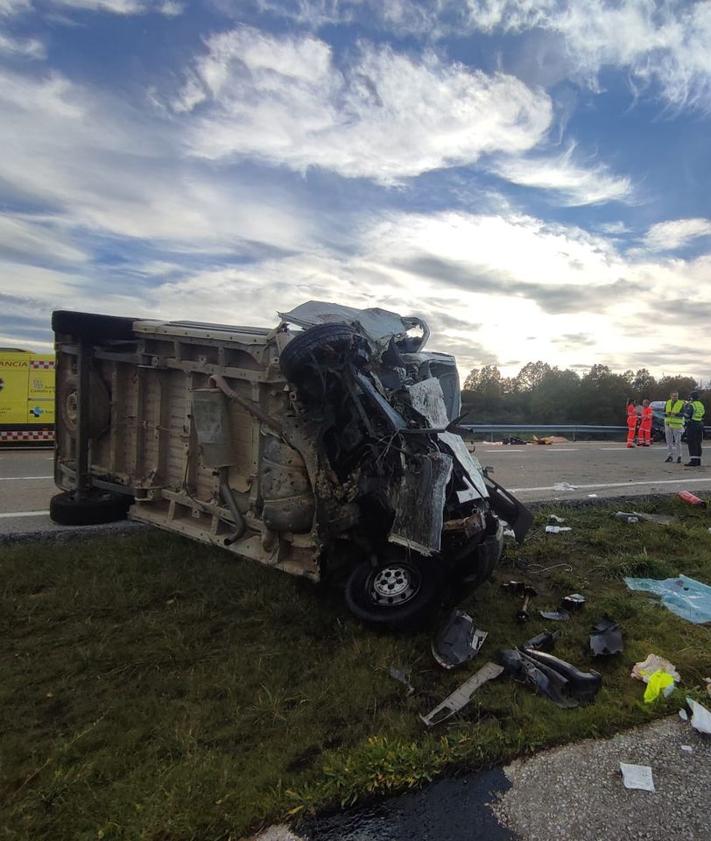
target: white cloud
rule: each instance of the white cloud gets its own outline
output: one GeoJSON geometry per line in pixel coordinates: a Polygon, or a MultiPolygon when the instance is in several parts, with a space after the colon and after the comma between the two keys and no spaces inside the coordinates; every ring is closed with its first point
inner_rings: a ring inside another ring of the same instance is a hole
{"type": "Polygon", "coordinates": [[[652,251],[671,251],[681,248],[693,240],[702,237],[711,236],[711,220],[703,218],[689,218],[662,222],[651,226],[644,238],[644,244],[652,251]]]}
{"type": "Polygon", "coordinates": [[[347,177],[364,177],[388,184],[438,168],[474,163],[481,155],[494,152],[520,153],[537,145],[549,127],[553,112],[549,96],[505,74],[489,75],[441,60],[432,52],[417,62],[388,48],[362,44],[354,61],[343,69],[337,66],[328,44],[309,36],[276,37],[243,27],[212,37],[207,43],[208,54],[199,61],[173,106],[179,113],[200,109],[197,127],[191,133],[190,149],[194,155],[211,159],[250,157],[302,171],[312,166],[327,168],[347,177]]]}
{"type": "Polygon", "coordinates": [[[634,200],[634,191],[630,177],[613,175],[604,164],[594,163],[587,167],[575,161],[573,156],[574,146],[572,146],[561,155],[548,157],[502,157],[495,160],[491,168],[497,174],[511,182],[522,185],[547,190],[559,194],[565,204],[572,206],[592,205],[612,201],[630,202],[634,200]]]}
{"type": "Polygon", "coordinates": [[[83,263],[87,258],[86,252],[74,245],[61,223],[51,218],[14,214],[0,214],[0,254],[11,255],[16,258],[38,261],[46,260],[63,263],[83,263]]]}
{"type": "Polygon", "coordinates": [[[141,115],[122,102],[108,97],[101,98],[57,74],[39,77],[0,71],[0,149],[0,178],[6,183],[5,194],[45,206],[68,223],[104,233],[172,243],[179,251],[222,250],[246,243],[260,243],[280,248],[292,248],[308,239],[311,223],[286,194],[274,188],[248,186],[226,180],[217,172],[207,171],[194,164],[189,166],[178,156],[179,138],[172,123],[141,115]]]}
{"type": "Polygon", "coordinates": [[[570,77],[575,76],[596,88],[600,71],[608,67],[627,70],[635,90],[652,84],[663,100],[675,107],[688,106],[708,110],[711,106],[711,4],[706,0],[617,0],[467,0],[306,0],[254,0],[253,6],[316,28],[329,23],[357,20],[361,25],[392,30],[401,35],[413,35],[428,40],[456,37],[476,31],[522,33],[534,30],[549,34],[548,52],[552,55],[563,48],[570,77]]]}
{"type": "Polygon", "coordinates": [[[39,39],[33,38],[19,38],[0,31],[0,55],[3,54],[33,59],[41,59],[45,57],[46,51],[43,44],[39,39]]]}

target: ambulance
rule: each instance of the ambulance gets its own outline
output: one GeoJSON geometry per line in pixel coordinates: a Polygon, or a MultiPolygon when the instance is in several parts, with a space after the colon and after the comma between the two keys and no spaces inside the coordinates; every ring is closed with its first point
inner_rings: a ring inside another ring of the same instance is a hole
{"type": "Polygon", "coordinates": [[[42,442],[50,444],[54,442],[55,402],[55,354],[41,354],[14,348],[0,348],[0,445],[24,442],[42,442]]]}

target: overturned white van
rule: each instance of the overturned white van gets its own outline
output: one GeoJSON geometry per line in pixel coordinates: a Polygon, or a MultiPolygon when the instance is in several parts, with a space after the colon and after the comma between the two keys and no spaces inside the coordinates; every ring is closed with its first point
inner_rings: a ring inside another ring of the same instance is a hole
{"type": "Polygon", "coordinates": [[[64,491],[52,499],[51,516],[61,524],[101,523],[126,516],[221,547],[239,556],[315,580],[344,581],[348,606],[363,621],[396,627],[418,624],[439,602],[446,585],[478,584],[490,575],[502,552],[502,519],[523,539],[532,519],[528,511],[484,473],[455,430],[461,401],[454,357],[423,350],[430,332],[423,320],[378,309],[359,310],[321,302],[309,302],[284,315],[274,329],[136,319],[63,311],[53,313],[57,358],[56,484],[64,491]]]}

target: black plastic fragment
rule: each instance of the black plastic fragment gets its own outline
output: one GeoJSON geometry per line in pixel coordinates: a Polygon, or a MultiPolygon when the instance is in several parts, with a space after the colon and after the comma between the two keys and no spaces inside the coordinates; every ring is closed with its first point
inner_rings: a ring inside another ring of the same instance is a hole
{"type": "Polygon", "coordinates": [[[509,675],[515,679],[530,684],[540,694],[544,695],[561,708],[570,708],[592,702],[601,685],[601,675],[595,671],[583,672],[571,664],[551,654],[531,648],[502,650],[498,655],[498,661],[509,675]]]}
{"type": "Polygon", "coordinates": [[[607,656],[623,652],[623,644],[622,633],[617,623],[606,617],[595,622],[589,641],[590,648],[594,656],[607,656]]]}
{"type": "Polygon", "coordinates": [[[464,611],[454,610],[432,643],[432,653],[435,659],[443,668],[450,669],[462,665],[477,655],[487,636],[486,632],[475,628],[472,617],[464,611]]]}
{"type": "Polygon", "coordinates": [[[561,601],[560,607],[566,610],[571,611],[579,610],[585,605],[586,601],[585,597],[579,593],[575,593],[565,596],[561,601]]]}
{"type": "Polygon", "coordinates": [[[554,611],[539,611],[540,616],[546,620],[557,621],[567,621],[570,619],[570,615],[567,610],[559,609],[554,611]]]}
{"type": "Polygon", "coordinates": [[[560,635],[559,631],[550,632],[548,631],[544,631],[525,642],[522,648],[529,648],[544,651],[551,651],[554,647],[556,641],[560,635]]]}

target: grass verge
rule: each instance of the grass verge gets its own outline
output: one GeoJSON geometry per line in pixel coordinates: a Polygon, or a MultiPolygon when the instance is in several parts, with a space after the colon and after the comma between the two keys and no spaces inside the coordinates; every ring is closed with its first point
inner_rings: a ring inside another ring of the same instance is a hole
{"type": "Polygon", "coordinates": [[[677,514],[676,525],[626,524],[611,519],[613,506],[578,509],[558,504],[539,511],[536,529],[523,547],[509,548],[496,578],[463,603],[489,635],[478,664],[547,627],[535,618],[524,628],[513,621],[518,602],[502,593],[497,583],[512,577],[527,580],[540,591],[533,609],[557,606],[560,595],[581,590],[589,604],[561,629],[557,653],[585,669],[593,666],[603,673],[604,685],[593,706],[565,711],[505,678],[484,686],[461,716],[427,733],[416,714],[428,711],[477,668],[444,674],[431,660],[428,634],[395,637],[368,631],[350,619],[335,594],[200,545],[160,532],[58,545],[36,543],[0,547],[0,626],[3,640],[0,691],[0,825],[4,839],[141,839],[163,841],[236,839],[267,820],[303,814],[418,785],[446,771],[485,766],[550,745],[607,734],[676,709],[684,693],[698,691],[711,671],[711,630],[680,620],[643,594],[631,594],[620,579],[624,575],[663,577],[682,572],[711,584],[711,514],[672,501],[639,503],[638,509],[677,514]],[[631,665],[653,651],[670,659],[682,674],[683,686],[667,701],[643,705],[641,684],[628,678],[631,665]],[[595,662],[586,650],[592,620],[607,613],[623,625],[625,654],[595,662]],[[417,692],[410,697],[386,672],[389,664],[410,668],[417,692]],[[566,517],[572,533],[545,536],[541,526],[550,511],[566,517]]]}

